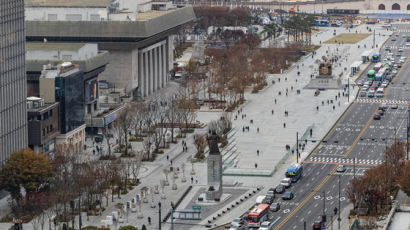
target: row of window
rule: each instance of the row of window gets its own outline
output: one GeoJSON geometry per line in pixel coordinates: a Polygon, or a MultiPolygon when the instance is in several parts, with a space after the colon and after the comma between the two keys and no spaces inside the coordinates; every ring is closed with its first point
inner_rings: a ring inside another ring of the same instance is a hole
{"type": "MultiPolygon", "coordinates": [[[[391,10],[401,10],[401,6],[397,3],[394,3],[391,8],[391,10]]],[[[378,7],[379,10],[386,10],[386,8],[385,4],[380,4],[378,7]]],[[[407,5],[407,10],[410,10],[410,4],[407,5]]]]}
{"type": "MultiPolygon", "coordinates": [[[[26,103],[26,82],[24,78],[7,85],[1,86],[0,87],[0,111],[6,110],[10,107],[12,107],[16,105],[17,104],[26,103]]],[[[26,110],[26,106],[24,106],[25,112],[26,110]]],[[[5,76],[0,76],[1,79],[5,76]]]]}
{"type": "MultiPolygon", "coordinates": [[[[82,15],[80,14],[66,14],[65,16],[65,20],[70,21],[82,21],[82,15]]],[[[50,21],[55,21],[59,20],[57,14],[48,14],[47,16],[47,20],[50,21]]],[[[101,19],[99,14],[90,14],[90,16],[89,20],[92,21],[100,21],[101,19]]],[[[88,20],[86,17],[85,20],[88,20]]]]}
{"type": "Polygon", "coordinates": [[[42,129],[42,135],[43,137],[47,135],[46,134],[52,133],[53,131],[53,125],[51,124],[42,129]]]}

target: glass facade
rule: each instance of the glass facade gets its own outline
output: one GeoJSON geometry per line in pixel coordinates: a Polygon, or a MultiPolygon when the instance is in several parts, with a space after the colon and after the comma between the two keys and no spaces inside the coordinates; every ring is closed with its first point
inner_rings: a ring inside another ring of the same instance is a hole
{"type": "Polygon", "coordinates": [[[0,3],[0,167],[10,155],[13,152],[27,147],[27,125],[26,96],[27,92],[26,87],[25,62],[25,33],[24,10],[24,0],[1,0],[0,3]]]}
{"type": "Polygon", "coordinates": [[[82,84],[83,80],[83,71],[78,71],[74,73],[64,77],[55,77],[55,89],[56,101],[60,103],[60,113],[61,129],[61,133],[64,134],[71,131],[76,128],[84,124],[84,113],[85,115],[84,106],[84,84],[82,84]]]}

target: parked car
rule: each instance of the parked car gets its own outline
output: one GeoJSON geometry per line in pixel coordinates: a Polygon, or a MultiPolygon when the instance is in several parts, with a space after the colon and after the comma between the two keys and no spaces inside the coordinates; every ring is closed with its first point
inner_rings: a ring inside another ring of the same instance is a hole
{"type": "Polygon", "coordinates": [[[286,188],[289,188],[291,185],[291,179],[289,178],[284,178],[283,180],[282,178],[281,185],[282,185],[286,188]]]}
{"type": "Polygon", "coordinates": [[[293,199],[294,195],[292,192],[287,191],[287,192],[284,193],[282,197],[283,200],[289,200],[293,199]]]}
{"type": "Polygon", "coordinates": [[[275,212],[280,210],[280,204],[281,203],[275,202],[271,204],[270,207],[270,211],[275,212]]]}
{"type": "Polygon", "coordinates": [[[275,188],[275,192],[279,194],[283,194],[281,193],[285,192],[285,187],[284,186],[280,184],[281,185],[279,185],[275,188]]]}
{"type": "Polygon", "coordinates": [[[340,172],[345,172],[346,169],[344,165],[338,165],[337,170],[335,171],[340,172]]]}

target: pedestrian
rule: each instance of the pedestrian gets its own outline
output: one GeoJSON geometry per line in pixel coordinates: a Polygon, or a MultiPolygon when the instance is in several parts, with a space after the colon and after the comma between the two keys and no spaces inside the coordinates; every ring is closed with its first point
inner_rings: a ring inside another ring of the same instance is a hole
{"type": "Polygon", "coordinates": [[[271,111],[272,115],[274,114],[274,110],[271,111]]]}
{"type": "Polygon", "coordinates": [[[318,112],[319,109],[319,106],[316,107],[318,112]]]}
{"type": "Polygon", "coordinates": [[[237,120],[237,115],[235,115],[235,120],[237,120]]]}
{"type": "Polygon", "coordinates": [[[278,82],[280,82],[280,78],[278,78],[278,82]]]}
{"type": "Polygon", "coordinates": [[[169,159],[169,155],[166,156],[167,162],[169,159]]]}
{"type": "Polygon", "coordinates": [[[258,163],[255,163],[255,167],[256,169],[258,165],[256,164],[258,163]]]}
{"type": "Polygon", "coordinates": [[[257,129],[257,133],[259,133],[259,126],[257,129]]]}
{"type": "Polygon", "coordinates": [[[243,126],[243,131],[244,133],[245,129],[243,126]]]}
{"type": "Polygon", "coordinates": [[[173,161],[174,160],[170,160],[170,164],[172,165],[173,161]]]}
{"type": "Polygon", "coordinates": [[[95,149],[93,149],[93,155],[95,155],[95,149]]]}
{"type": "Polygon", "coordinates": [[[259,156],[259,150],[257,150],[257,156],[259,156]]]}
{"type": "Polygon", "coordinates": [[[287,81],[287,77],[285,77],[285,81],[287,81]]]}
{"type": "Polygon", "coordinates": [[[193,184],[193,182],[194,178],[192,176],[191,178],[191,184],[193,184]]]}
{"type": "Polygon", "coordinates": [[[288,92],[288,88],[286,88],[286,94],[288,92]]]}
{"type": "Polygon", "coordinates": [[[333,110],[335,110],[335,106],[333,104],[333,110]]]}
{"type": "Polygon", "coordinates": [[[250,123],[253,124],[253,120],[251,118],[250,123]]]}
{"type": "Polygon", "coordinates": [[[286,96],[288,96],[288,92],[286,92],[286,96]]]}
{"type": "Polygon", "coordinates": [[[286,123],[283,123],[284,128],[286,128],[286,123]]]}
{"type": "Polygon", "coordinates": [[[196,184],[198,184],[198,179],[195,180],[196,184]]]}
{"type": "Polygon", "coordinates": [[[329,104],[329,100],[327,100],[327,104],[329,104]]]}
{"type": "MultiPolygon", "coordinates": [[[[151,225],[151,217],[148,216],[148,224],[151,225]]],[[[121,229],[121,228],[120,227],[120,229],[121,229]]]]}
{"type": "Polygon", "coordinates": [[[275,98],[275,101],[274,99],[276,105],[277,101],[275,98]]]}
{"type": "Polygon", "coordinates": [[[338,105],[340,108],[340,101],[338,101],[338,105]]]}
{"type": "Polygon", "coordinates": [[[293,90],[293,86],[291,86],[291,90],[293,90]]]}

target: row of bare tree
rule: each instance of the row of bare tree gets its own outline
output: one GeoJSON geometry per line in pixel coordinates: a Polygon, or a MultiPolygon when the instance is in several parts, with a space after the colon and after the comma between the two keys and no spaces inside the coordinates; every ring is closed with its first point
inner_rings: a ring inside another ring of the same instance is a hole
{"type": "MultiPolygon", "coordinates": [[[[125,147],[120,149],[124,156],[134,156],[136,152],[142,155],[142,160],[153,160],[153,153],[161,153],[161,148],[167,148],[170,143],[176,143],[175,137],[179,135],[181,137],[187,133],[190,129],[195,127],[196,113],[197,106],[195,102],[188,99],[185,95],[185,90],[182,89],[173,95],[168,96],[162,95],[158,95],[154,100],[143,102],[129,102],[119,115],[114,129],[118,137],[119,145],[125,147]],[[139,138],[143,139],[143,149],[130,152],[128,147],[130,143],[130,134],[133,134],[134,139],[139,138]]],[[[107,144],[111,135],[106,135],[107,144]]],[[[111,154],[110,148],[108,153],[111,154]]]]}
{"type": "Polygon", "coordinates": [[[405,188],[410,188],[409,179],[405,178],[410,172],[404,172],[406,160],[405,161],[406,151],[406,143],[396,143],[391,146],[386,148],[384,156],[384,164],[378,166],[367,170],[363,176],[351,180],[347,192],[347,194],[351,202],[355,204],[355,208],[363,208],[367,209],[367,213],[371,215],[383,214],[387,211],[392,202],[391,196],[394,197],[400,187],[405,188]]]}

